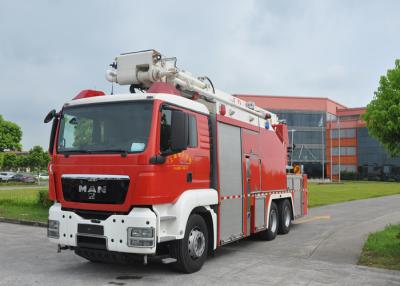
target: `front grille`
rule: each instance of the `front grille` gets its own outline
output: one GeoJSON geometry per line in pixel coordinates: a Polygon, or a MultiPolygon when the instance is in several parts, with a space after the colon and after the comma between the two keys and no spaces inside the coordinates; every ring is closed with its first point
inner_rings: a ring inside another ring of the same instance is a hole
{"type": "Polygon", "coordinates": [[[62,188],[64,199],[65,201],[86,203],[107,204],[123,204],[127,194],[130,182],[129,177],[121,176],[112,176],[108,177],[104,176],[95,176],[63,175],[62,178],[62,188]]]}
{"type": "Polygon", "coordinates": [[[84,224],[78,224],[78,233],[81,234],[102,235],[101,236],[105,235],[104,234],[104,228],[102,225],[84,224]]]}

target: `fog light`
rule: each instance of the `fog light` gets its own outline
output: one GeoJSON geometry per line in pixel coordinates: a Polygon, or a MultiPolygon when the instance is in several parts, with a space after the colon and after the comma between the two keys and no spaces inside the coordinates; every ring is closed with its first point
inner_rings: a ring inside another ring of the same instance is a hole
{"type": "Polygon", "coordinates": [[[53,238],[59,238],[59,221],[55,220],[48,220],[48,223],[47,236],[53,238]]]}
{"type": "Polygon", "coordinates": [[[128,246],[133,247],[152,247],[153,245],[153,240],[134,239],[130,239],[128,243],[128,246]]]}
{"type": "Polygon", "coordinates": [[[153,247],[154,245],[154,228],[152,227],[143,227],[145,228],[137,227],[129,227],[127,230],[128,235],[127,244],[130,247],[153,247]]]}

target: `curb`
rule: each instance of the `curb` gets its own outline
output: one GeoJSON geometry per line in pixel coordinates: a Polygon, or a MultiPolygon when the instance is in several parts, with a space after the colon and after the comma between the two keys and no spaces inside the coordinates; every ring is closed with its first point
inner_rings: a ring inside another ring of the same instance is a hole
{"type": "Polygon", "coordinates": [[[15,224],[31,226],[42,227],[47,228],[47,223],[38,222],[34,221],[30,221],[22,220],[12,219],[0,217],[0,222],[15,224]]]}

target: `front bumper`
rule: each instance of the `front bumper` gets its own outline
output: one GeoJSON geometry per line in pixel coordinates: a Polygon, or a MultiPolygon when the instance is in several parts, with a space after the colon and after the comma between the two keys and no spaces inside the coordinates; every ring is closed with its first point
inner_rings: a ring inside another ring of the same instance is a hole
{"type": "Polygon", "coordinates": [[[79,247],[78,237],[80,242],[81,237],[91,239],[100,239],[105,242],[105,250],[127,253],[144,254],[155,254],[156,250],[157,224],[156,214],[151,210],[147,208],[133,208],[129,214],[125,215],[112,215],[105,220],[94,223],[89,219],[85,219],[70,211],[63,211],[60,204],[56,203],[49,209],[49,220],[59,221],[58,227],[59,237],[57,238],[49,237],[50,241],[64,246],[79,247]],[[128,247],[128,227],[146,228],[151,227],[154,229],[154,244],[150,247],[128,247]],[[103,226],[104,232],[103,234],[90,234],[78,233],[78,225],[80,224],[99,226],[103,226]]]}

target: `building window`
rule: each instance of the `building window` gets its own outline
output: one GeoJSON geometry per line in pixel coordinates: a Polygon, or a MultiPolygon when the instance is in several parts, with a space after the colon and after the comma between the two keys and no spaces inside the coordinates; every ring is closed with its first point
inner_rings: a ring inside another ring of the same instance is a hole
{"type": "MultiPolygon", "coordinates": [[[[295,131],[293,135],[293,140],[295,145],[299,147],[302,144],[324,144],[325,138],[325,132],[321,131],[323,129],[316,131],[295,131]]],[[[289,144],[292,144],[291,139],[292,141],[292,135],[293,134],[289,133],[289,144]]]]}
{"type": "Polygon", "coordinates": [[[360,115],[349,115],[345,116],[341,116],[339,117],[340,121],[349,121],[358,120],[360,119],[360,115]]]}
{"type": "Polygon", "coordinates": [[[327,117],[326,120],[329,121],[336,121],[337,119],[336,115],[329,113],[327,113],[327,117]]]}
{"type": "MultiPolygon", "coordinates": [[[[340,138],[355,138],[356,136],[356,130],[353,128],[349,128],[347,129],[340,129],[340,138]]],[[[339,138],[339,129],[333,129],[331,130],[332,134],[332,138],[335,138],[333,139],[339,138]]]]}
{"type": "MultiPolygon", "coordinates": [[[[341,174],[342,172],[357,173],[357,166],[353,165],[340,165],[340,170],[341,174]]],[[[338,175],[339,173],[339,165],[333,165],[332,168],[332,174],[334,175],[338,175]]]]}
{"type": "Polygon", "coordinates": [[[285,120],[287,125],[290,126],[313,127],[325,127],[326,115],[325,113],[314,112],[316,113],[308,112],[299,112],[280,110],[270,110],[275,112],[281,120],[285,120]]]}
{"type": "Polygon", "coordinates": [[[292,155],[293,157],[293,161],[300,162],[318,162],[322,161],[322,149],[314,148],[310,148],[302,146],[297,146],[294,150],[292,155]]]}
{"type": "Polygon", "coordinates": [[[333,147],[332,150],[332,155],[335,156],[355,156],[356,154],[356,147],[340,147],[340,149],[339,151],[339,147],[333,147]]]}

